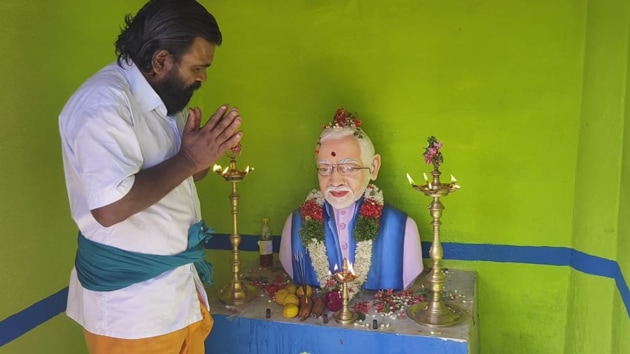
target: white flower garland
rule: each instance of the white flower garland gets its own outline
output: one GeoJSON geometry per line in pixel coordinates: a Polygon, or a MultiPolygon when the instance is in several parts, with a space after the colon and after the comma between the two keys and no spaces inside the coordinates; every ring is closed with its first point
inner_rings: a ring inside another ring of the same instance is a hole
{"type": "MultiPolygon", "coordinates": [[[[356,242],[356,246],[354,262],[352,266],[356,278],[347,284],[349,292],[350,299],[359,292],[366,280],[371,266],[373,241],[370,240],[356,242]]],[[[316,276],[321,288],[325,289],[330,284],[335,282],[329,269],[329,262],[325,243],[312,237],[311,240],[306,246],[309,253],[316,276]]],[[[375,186],[370,184],[364,193],[365,199],[371,199],[382,206],[384,202],[382,192],[375,186]]],[[[324,197],[320,191],[314,190],[309,193],[306,199],[307,201],[313,199],[319,206],[323,206],[324,202],[324,197]]]]}

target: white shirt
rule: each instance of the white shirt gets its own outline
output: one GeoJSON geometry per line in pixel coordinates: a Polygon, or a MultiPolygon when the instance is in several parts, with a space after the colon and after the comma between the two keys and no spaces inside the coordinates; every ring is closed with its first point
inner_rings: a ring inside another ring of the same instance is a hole
{"type": "MultiPolygon", "coordinates": [[[[171,157],[179,151],[185,115],[167,116],[164,104],[135,65],[124,65],[123,69],[114,63],[106,67],[85,82],[72,96],[60,114],[59,121],[65,177],[72,216],[82,234],[90,240],[129,251],[163,255],[170,255],[182,252],[187,248],[187,234],[189,226],[200,220],[200,205],[195,185],[191,176],[154,205],[110,227],[103,227],[93,218],[90,210],[110,204],[122,198],[132,188],[135,174],[141,170],[154,166],[171,157]]],[[[91,291],[83,288],[77,278],[75,268],[71,273],[66,314],[90,332],[111,337],[133,339],[160,335],[178,330],[201,319],[199,297],[208,305],[207,296],[192,263],[166,272],[155,278],[114,291],[106,292],[91,291]]]]}
{"type": "MultiPolygon", "coordinates": [[[[403,255],[403,283],[405,288],[412,284],[423,269],[421,244],[418,230],[415,221],[407,216],[405,228],[403,255]]],[[[354,215],[355,203],[344,209],[333,209],[339,244],[341,250],[342,258],[351,259],[349,246],[350,234],[348,227],[353,219],[354,215]]],[[[285,223],[282,234],[279,255],[279,259],[285,271],[293,278],[292,249],[291,241],[292,223],[292,215],[289,215],[285,223]]]]}

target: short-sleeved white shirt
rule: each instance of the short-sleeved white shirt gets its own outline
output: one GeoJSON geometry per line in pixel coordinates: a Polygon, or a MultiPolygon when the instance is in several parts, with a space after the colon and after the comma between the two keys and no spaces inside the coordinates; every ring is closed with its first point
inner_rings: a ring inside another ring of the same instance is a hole
{"type": "MultiPolygon", "coordinates": [[[[132,188],[135,173],[160,163],[176,154],[180,149],[181,133],[186,117],[184,113],[168,116],[164,104],[134,64],[119,66],[115,63],[106,67],[87,80],[72,96],[60,114],[59,121],[65,177],[72,216],[83,235],[92,241],[135,252],[164,255],[180,253],[187,248],[187,234],[189,226],[200,220],[200,205],[193,177],[188,178],[154,205],[110,227],[103,227],[93,218],[90,210],[110,204],[122,198],[132,188]]],[[[91,291],[81,287],[74,268],[71,273],[66,314],[90,332],[111,337],[133,339],[160,335],[181,329],[201,319],[199,297],[208,305],[207,296],[192,263],[166,272],[155,278],[118,290],[106,292],[91,291]]]]}

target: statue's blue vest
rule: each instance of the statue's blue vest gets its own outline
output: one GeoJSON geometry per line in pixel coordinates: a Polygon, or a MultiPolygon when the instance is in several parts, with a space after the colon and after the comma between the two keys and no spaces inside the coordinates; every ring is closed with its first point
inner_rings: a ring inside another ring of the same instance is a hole
{"type": "MultiPolygon", "coordinates": [[[[401,211],[385,203],[380,223],[379,233],[373,241],[371,266],[365,283],[362,288],[369,290],[389,289],[402,290],[404,286],[403,277],[403,258],[405,227],[407,215],[401,211]]],[[[299,209],[292,214],[292,229],[291,238],[293,255],[300,254],[301,258],[293,257],[293,280],[299,283],[303,282],[297,271],[298,267],[296,262],[301,259],[304,272],[306,277],[305,282],[311,286],[320,287],[309,255],[301,240],[299,233],[302,223],[301,213],[299,209]]],[[[324,207],[324,217],[325,243],[331,274],[335,267],[341,268],[343,261],[332,208],[326,201],[324,207]]],[[[363,199],[362,197],[355,205],[354,217],[349,226],[350,233],[349,244],[349,262],[354,263],[356,244],[353,231],[363,199]]]]}

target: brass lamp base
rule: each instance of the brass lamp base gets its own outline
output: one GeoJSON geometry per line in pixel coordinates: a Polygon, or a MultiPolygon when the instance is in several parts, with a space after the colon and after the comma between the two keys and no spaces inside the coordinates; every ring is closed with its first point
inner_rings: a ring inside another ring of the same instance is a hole
{"type": "Polygon", "coordinates": [[[408,317],[416,322],[416,323],[432,327],[445,327],[454,325],[460,322],[464,317],[465,312],[459,307],[453,304],[446,304],[442,302],[430,302],[426,303],[421,303],[415,304],[409,307],[406,312],[408,317]]]}
{"type": "Polygon", "coordinates": [[[348,325],[352,324],[358,319],[358,315],[356,312],[347,310],[348,309],[343,309],[338,311],[333,314],[333,317],[337,323],[344,325],[348,325]]]}
{"type": "Polygon", "coordinates": [[[238,284],[231,283],[221,289],[218,297],[221,302],[227,305],[241,305],[247,303],[256,297],[260,295],[260,290],[256,287],[252,285],[238,284]]]}

